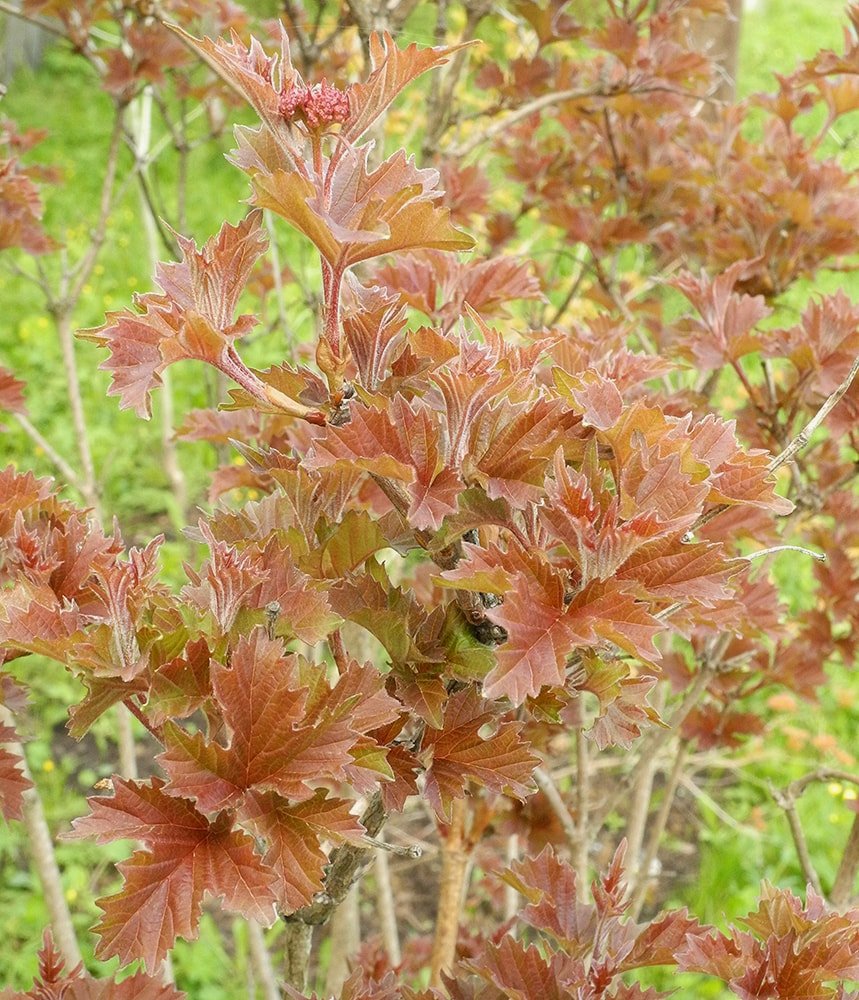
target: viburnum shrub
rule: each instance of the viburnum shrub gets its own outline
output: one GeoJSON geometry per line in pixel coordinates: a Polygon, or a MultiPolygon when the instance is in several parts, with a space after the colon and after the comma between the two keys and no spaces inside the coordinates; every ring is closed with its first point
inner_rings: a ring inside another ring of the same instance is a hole
{"type": "MultiPolygon", "coordinates": [[[[36,475],[9,468],[0,475],[0,646],[8,660],[31,652],[63,662],[87,688],[68,716],[71,735],[80,738],[109,707],[123,703],[149,735],[157,772],[143,781],[115,776],[62,837],[136,841],[117,891],[99,900],[96,955],[146,967],[118,984],[70,967],[47,934],[36,981],[28,998],[178,997],[160,976],[177,938],[195,938],[205,897],[263,927],[285,921],[285,995],[302,998],[316,960],[312,938],[366,873],[388,821],[422,803],[436,830],[440,856],[432,941],[417,933],[400,957],[366,942],[340,995],[345,998],[654,998],[671,994],[639,983],[638,970],[664,965],[668,989],[681,972],[716,978],[739,997],[846,998],[859,974],[859,910],[850,908],[859,858],[857,821],[832,885],[820,884],[794,803],[819,773],[779,793],[809,887],[805,899],[764,882],[757,909],[726,932],[702,925],[684,909],[653,914],[651,880],[686,754],[761,736],[770,721],[754,695],[786,688],[813,700],[827,662],[854,662],[857,579],[848,556],[859,540],[854,423],[859,412],[859,312],[843,291],[819,296],[808,279],[848,266],[858,249],[859,187],[825,146],[836,123],[859,107],[859,40],[848,33],[844,54],[823,53],[780,82],[777,94],[726,107],[709,100],[714,70],[695,39],[714,2],[607,3],[588,19],[520,0],[510,6],[533,27],[538,52],[503,64],[484,55],[476,82],[496,100],[476,126],[447,108],[470,38],[425,48],[363,29],[370,73],[347,87],[312,62],[307,25],[295,27],[305,75],[296,68],[284,26],[278,54],[239,36],[202,38],[146,20],[157,38],[181,39],[258,117],[236,128],[231,164],[248,176],[252,209],[203,244],[174,233],[179,258],[156,267],[156,286],[79,336],[109,350],[110,394],[144,418],[170,364],[187,360],[212,366],[232,385],[223,407],[186,415],[183,436],[229,444],[243,461],[215,473],[212,508],[187,530],[206,553],[178,590],[159,579],[159,538],[135,549],[36,475]],[[269,243],[263,212],[298,231],[317,251],[322,278],[317,337],[304,363],[277,357],[262,371],[243,361],[242,342],[256,327],[241,298],[269,243]],[[427,70],[447,74],[428,105],[439,170],[380,150],[381,124],[393,100],[427,70]],[[816,603],[789,622],[763,559],[804,537],[830,560],[815,569],[816,603]],[[499,252],[528,235],[554,262],[537,274],[529,261],[499,252]],[[511,185],[506,209],[493,208],[487,175],[511,185]],[[485,171],[460,159],[491,142],[494,154],[485,171]],[[488,254],[468,256],[472,221],[488,254]],[[574,759],[572,781],[556,772],[574,759]]],[[[40,254],[54,249],[40,227],[38,182],[10,155],[2,174],[6,242],[40,254]]],[[[6,817],[20,819],[30,782],[11,749],[0,753],[0,798],[6,817]]],[[[22,709],[20,686],[4,673],[1,699],[12,715],[22,709]]],[[[141,66],[123,48],[115,60],[131,90],[141,66]]],[[[20,409],[21,383],[4,373],[3,406],[20,409]]],[[[488,11],[466,4],[472,36],[488,11]]],[[[0,739],[18,739],[10,719],[0,739]]]]}

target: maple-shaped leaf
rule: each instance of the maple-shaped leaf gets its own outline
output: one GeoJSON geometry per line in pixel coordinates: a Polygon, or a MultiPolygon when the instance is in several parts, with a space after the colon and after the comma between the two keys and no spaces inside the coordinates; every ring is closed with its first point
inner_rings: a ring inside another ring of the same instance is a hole
{"type": "Polygon", "coordinates": [[[621,517],[618,499],[613,497],[606,505],[598,501],[586,474],[567,469],[560,448],[555,458],[555,478],[547,486],[547,502],[539,513],[541,520],[553,536],[563,543],[577,566],[582,586],[594,580],[604,581],[616,576],[619,568],[639,549],[664,531],[657,517],[645,509],[625,519],[621,517]]]}
{"type": "Polygon", "coordinates": [[[656,677],[645,676],[636,678],[626,677],[619,681],[616,695],[602,707],[602,711],[587,734],[592,738],[601,751],[610,746],[620,746],[627,750],[641,734],[642,728],[650,724],[660,724],[664,726],[657,711],[647,704],[647,696],[656,683],[656,677]]]}
{"type": "Polygon", "coordinates": [[[570,865],[558,858],[553,849],[547,846],[537,857],[516,862],[501,874],[502,880],[525,896],[529,904],[519,915],[527,924],[549,935],[571,958],[582,958],[589,953],[597,925],[597,914],[593,905],[580,900],[575,873],[570,865]]]}
{"type": "Polygon", "coordinates": [[[484,407],[468,427],[468,449],[463,460],[463,471],[468,482],[480,484],[491,499],[504,498],[515,508],[522,509],[530,502],[538,502],[542,497],[546,471],[557,446],[577,418],[572,412],[564,412],[562,401],[540,397],[515,403],[506,398],[497,399],[492,405],[484,407]]]}
{"type": "Polygon", "coordinates": [[[776,889],[764,883],[759,909],[740,922],[751,928],[752,934],[733,929],[728,936],[720,933],[690,937],[676,956],[680,970],[702,972],[722,979],[744,1000],[761,996],[766,987],[773,996],[835,998],[839,994],[828,984],[859,978],[859,910],[835,913],[809,888],[806,906],[790,891],[776,889]]]}
{"type": "Polygon", "coordinates": [[[436,415],[423,403],[410,404],[399,395],[392,401],[388,410],[355,409],[347,426],[327,428],[325,435],[315,438],[305,463],[310,469],[325,468],[339,463],[402,483],[409,500],[408,519],[417,528],[438,528],[445,515],[456,510],[456,497],[464,487],[457,473],[447,465],[444,443],[436,415]]]}
{"type": "Polygon", "coordinates": [[[610,428],[616,423],[622,411],[623,403],[620,393],[614,382],[593,368],[571,374],[557,367],[553,372],[555,383],[559,391],[569,402],[575,412],[581,415],[585,424],[603,430],[610,428]]]}
{"type": "Polygon", "coordinates": [[[425,791],[428,800],[440,818],[450,820],[452,800],[463,796],[467,781],[472,780],[498,793],[505,792],[523,800],[533,789],[531,775],[540,760],[529,752],[529,745],[520,738],[520,724],[509,722],[500,723],[474,688],[470,687],[450,698],[445,708],[442,729],[427,729],[422,745],[422,755],[427,765],[425,791]],[[496,730],[488,734],[484,728],[493,724],[496,730]]]}
{"type": "Polygon", "coordinates": [[[836,293],[810,302],[803,313],[799,324],[788,330],[772,331],[770,353],[780,357],[787,355],[796,370],[801,398],[808,404],[817,404],[820,400],[832,394],[846,377],[859,347],[859,308],[852,303],[840,288],[836,293]]]}
{"type": "Polygon", "coordinates": [[[737,560],[726,559],[722,545],[683,542],[675,537],[660,539],[647,543],[626,559],[616,573],[617,579],[633,582],[639,586],[634,588],[640,597],[660,597],[674,600],[693,601],[709,608],[732,597],[731,578],[740,572],[741,565],[737,560]]]}
{"type": "Polygon", "coordinates": [[[489,612],[491,619],[505,629],[509,639],[496,650],[497,664],[484,680],[484,693],[489,699],[508,697],[515,705],[538,694],[543,685],[553,687],[565,684],[568,657],[577,648],[599,645],[604,639],[645,660],[654,654],[653,639],[662,628],[625,585],[614,580],[592,582],[577,592],[571,589],[569,574],[546,560],[539,552],[527,550],[512,541],[505,552],[494,547],[482,551],[467,545],[466,556],[454,571],[444,573],[444,579],[463,589],[494,592],[504,596],[502,604],[489,612]]]}
{"type": "MultiPolygon", "coordinates": [[[[32,782],[22,772],[23,761],[19,755],[0,745],[0,811],[6,819],[22,819],[23,793],[32,786],[32,782]]],[[[19,746],[18,737],[11,726],[0,724],[0,744],[8,743],[19,746]]]]}
{"type": "Polygon", "coordinates": [[[206,639],[200,638],[189,643],[181,654],[159,665],[152,675],[147,698],[147,716],[153,725],[160,726],[168,720],[186,718],[202,707],[212,693],[211,676],[211,654],[206,639]]]}
{"type": "Polygon", "coordinates": [[[25,383],[17,378],[7,369],[0,365],[0,409],[12,413],[25,414],[26,408],[24,393],[25,383]]]}
{"type": "Polygon", "coordinates": [[[253,266],[266,247],[261,211],[252,212],[235,227],[227,223],[199,251],[193,241],[177,235],[182,252],[182,261],[157,266],[156,280],[166,294],[147,293],[133,297],[137,311],[126,309],[107,314],[106,322],[98,328],[80,331],[78,335],[110,350],[112,355],[100,367],[113,375],[109,394],[120,396],[120,408],[132,408],[145,419],[151,415],[150,391],[161,384],[161,373],[172,363],[186,359],[204,360],[229,374],[235,370],[234,342],[247,333],[256,322],[252,316],[233,317],[237,301],[253,266]]]}
{"type": "Polygon", "coordinates": [[[146,847],[118,866],[125,880],[120,892],[97,901],[104,913],[95,928],[101,938],[96,954],[103,958],[118,956],[122,964],[141,958],[150,970],[158,968],[178,936],[188,939],[196,938],[204,893],[221,898],[226,908],[268,926],[275,920],[275,874],[261,862],[251,837],[235,828],[229,813],[222,813],[210,821],[187,799],[164,793],[164,782],[156,778],[147,783],[116,779],[112,796],[90,798],[91,815],[74,820],[70,838],[94,836],[100,844],[120,839],[141,840],[146,847]]]}
{"type": "Polygon", "coordinates": [[[39,954],[39,970],[34,980],[32,989],[24,993],[5,990],[0,991],[0,1000],[184,1000],[185,994],[160,979],[138,972],[118,983],[113,979],[95,979],[80,965],[71,970],[65,970],[65,962],[54,944],[50,930],[46,930],[39,954]]]}
{"type": "Polygon", "coordinates": [[[273,793],[264,793],[254,798],[247,810],[247,820],[266,845],[264,861],[278,876],[278,905],[281,912],[289,913],[311,903],[315,895],[323,889],[324,869],[329,857],[319,844],[321,840],[360,842],[366,832],[350,810],[353,804],[344,799],[328,798],[326,790],[320,790],[311,798],[303,802],[291,804],[273,793]]]}
{"type": "Polygon", "coordinates": [[[352,761],[349,751],[357,737],[341,716],[333,714],[321,719],[307,718],[307,690],[300,682],[296,660],[285,655],[282,641],[267,638],[264,628],[256,628],[249,637],[242,637],[231,655],[229,667],[212,667],[212,689],[231,737],[227,745],[205,739],[200,732],[192,734],[169,722],[164,731],[166,750],[157,758],[170,777],[170,792],[194,799],[202,812],[213,813],[226,807],[241,809],[249,792],[274,791],[288,799],[303,800],[313,795],[312,783],[324,778],[341,780],[352,761]]]}
{"type": "Polygon", "coordinates": [[[400,301],[418,310],[445,330],[449,329],[468,307],[482,316],[504,314],[503,305],[514,300],[541,298],[540,287],[529,262],[512,257],[494,257],[486,260],[464,259],[435,251],[420,251],[413,254],[398,255],[396,260],[374,271],[374,280],[379,281],[400,301]]]}
{"type": "Polygon", "coordinates": [[[273,210],[312,241],[335,274],[342,275],[350,266],[386,253],[428,247],[448,251],[472,249],[475,241],[451,225],[448,210],[439,205],[438,171],[420,168],[401,150],[374,168],[368,165],[369,145],[341,149],[341,153],[323,161],[321,175],[296,170],[292,157],[285,153],[262,127],[254,130],[241,126],[235,130],[238,146],[229,159],[251,178],[256,206],[273,210]]]}
{"type": "Polygon", "coordinates": [[[373,33],[369,40],[369,51],[371,72],[366,82],[354,84],[348,89],[350,115],[341,133],[345,141],[355,144],[359,140],[405,87],[424,72],[445,64],[454,53],[475,43],[467,42],[451,46],[422,48],[413,43],[404,49],[399,50],[390,33],[373,33]]]}
{"type": "Polygon", "coordinates": [[[525,946],[507,933],[498,944],[487,942],[478,956],[466,962],[464,966],[503,991],[503,996],[512,1000],[564,1000],[575,995],[576,988],[587,986],[587,973],[583,962],[561,953],[550,953],[546,958],[534,944],[525,946]]]}
{"type": "Polygon", "coordinates": [[[373,393],[387,376],[393,363],[406,347],[406,341],[403,332],[406,325],[406,311],[399,301],[398,297],[389,293],[379,285],[365,286],[352,279],[346,285],[347,294],[342,309],[344,334],[357,369],[359,385],[373,393]]]}
{"type": "Polygon", "coordinates": [[[772,313],[763,296],[753,296],[734,292],[735,284],[752,274],[759,261],[739,261],[712,280],[703,274],[698,279],[686,271],[670,283],[683,293],[700,314],[701,320],[686,320],[680,324],[683,336],[680,348],[706,370],[717,369],[746,355],[762,349],[764,337],[754,332],[755,325],[772,313]]]}

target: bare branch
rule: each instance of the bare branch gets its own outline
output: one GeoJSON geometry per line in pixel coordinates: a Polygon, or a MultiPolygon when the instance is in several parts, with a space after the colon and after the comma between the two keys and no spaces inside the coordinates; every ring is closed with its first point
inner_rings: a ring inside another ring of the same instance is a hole
{"type": "Polygon", "coordinates": [[[782,465],[792,460],[796,454],[804,448],[812,435],[849,389],[859,370],[859,356],[856,357],[847,376],[833,393],[826,400],[817,412],[795,438],[786,446],[782,452],[771,460],[768,467],[771,472],[775,471],[782,465]]]}

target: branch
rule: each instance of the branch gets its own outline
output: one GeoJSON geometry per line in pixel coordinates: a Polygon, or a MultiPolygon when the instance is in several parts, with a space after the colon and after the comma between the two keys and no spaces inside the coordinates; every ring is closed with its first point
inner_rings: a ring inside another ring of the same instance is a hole
{"type": "Polygon", "coordinates": [[[89,249],[76,266],[77,277],[70,289],[67,298],[67,306],[70,310],[77,302],[85,285],[89,279],[105,239],[108,221],[112,207],[115,181],[124,128],[124,108],[117,106],[115,110],[115,117],[107,157],[106,168],[102,186],[96,227],[91,237],[89,249]]]}
{"type": "Polygon", "coordinates": [[[0,12],[8,14],[14,17],[32,24],[47,32],[67,41],[68,37],[65,31],[49,20],[37,17],[26,13],[22,10],[3,0],[0,4],[0,12]]]}
{"type": "Polygon", "coordinates": [[[820,425],[849,389],[859,369],[859,356],[856,357],[847,376],[834,392],[829,396],[817,412],[795,438],[786,446],[782,452],[770,461],[768,468],[771,473],[777,470],[780,466],[793,459],[795,455],[805,447],[811,435],[820,425]]]}
{"type": "Polygon", "coordinates": [[[544,794],[552,810],[558,819],[565,834],[574,857],[577,855],[580,832],[578,827],[552,778],[550,773],[538,766],[533,773],[534,780],[539,788],[544,794]]]}
{"type": "Polygon", "coordinates": [[[43,450],[64,477],[67,483],[84,496],[83,485],[77,474],[67,462],[42,435],[24,414],[14,413],[15,418],[25,432],[37,446],[43,450]]]}
{"type": "Polygon", "coordinates": [[[859,812],[854,818],[837,872],[835,876],[830,894],[830,899],[834,907],[842,908],[849,903],[859,866],[859,812]]]}
{"type": "MultiPolygon", "coordinates": [[[[355,844],[345,844],[332,853],[325,881],[325,887],[313,903],[285,917],[287,924],[302,923],[310,926],[325,923],[329,918],[338,904],[344,899],[352,885],[357,881],[375,854],[375,846],[363,846],[355,844]]],[[[360,819],[369,837],[373,838],[379,833],[386,819],[381,794],[377,792],[373,795],[360,819]]]]}
{"type": "Polygon", "coordinates": [[[465,832],[468,807],[465,798],[453,800],[451,820],[443,845],[442,864],[439,886],[435,932],[430,960],[430,987],[441,987],[443,971],[451,968],[455,959],[463,892],[468,858],[465,832]]]}

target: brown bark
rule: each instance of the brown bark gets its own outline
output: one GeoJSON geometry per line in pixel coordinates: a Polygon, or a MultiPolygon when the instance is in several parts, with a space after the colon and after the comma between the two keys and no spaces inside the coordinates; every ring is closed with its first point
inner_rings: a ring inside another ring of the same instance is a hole
{"type": "Polygon", "coordinates": [[[467,803],[465,799],[456,799],[452,805],[452,817],[442,848],[442,867],[440,879],[434,942],[430,960],[430,987],[440,987],[442,972],[450,969],[454,963],[463,890],[468,859],[465,833],[466,829],[467,803]]]}

